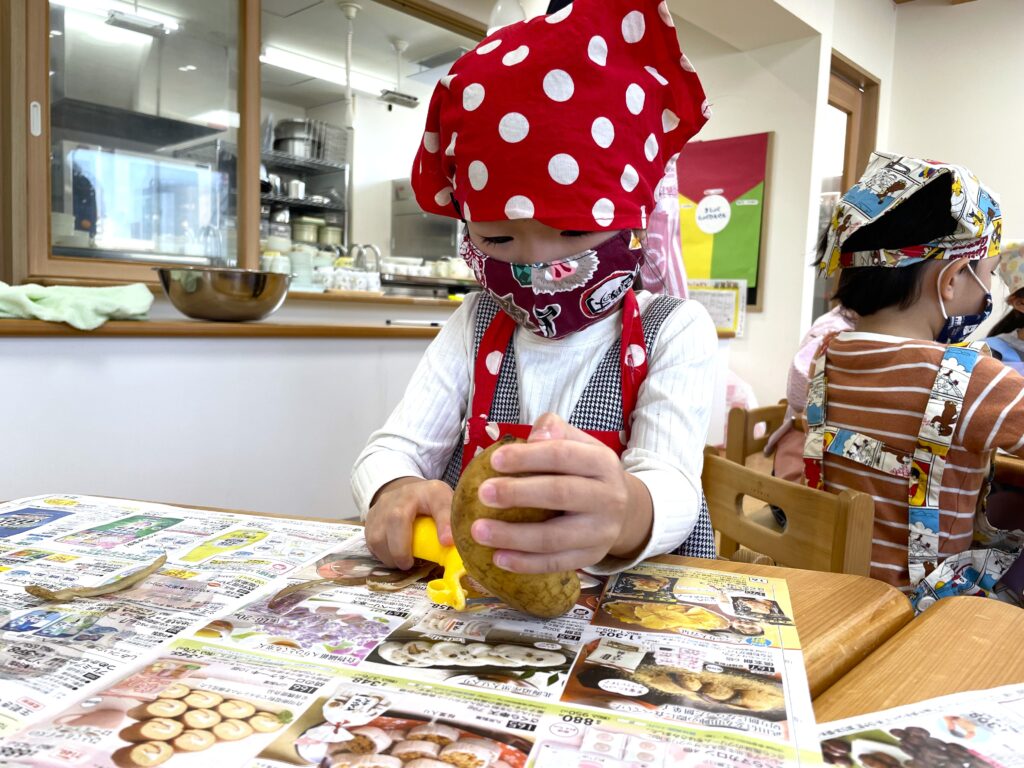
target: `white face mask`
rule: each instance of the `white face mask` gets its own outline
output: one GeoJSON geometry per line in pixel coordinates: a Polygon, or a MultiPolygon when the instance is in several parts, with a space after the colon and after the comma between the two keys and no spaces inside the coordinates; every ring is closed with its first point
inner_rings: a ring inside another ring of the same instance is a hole
{"type": "Polygon", "coordinates": [[[982,311],[977,313],[951,316],[947,314],[941,292],[941,281],[944,274],[956,262],[952,262],[942,269],[937,280],[937,289],[939,303],[945,322],[936,339],[938,343],[949,344],[961,343],[983,323],[990,316],[992,309],[992,299],[991,292],[978,277],[971,265],[968,265],[967,270],[985,294],[985,305],[982,311]]]}

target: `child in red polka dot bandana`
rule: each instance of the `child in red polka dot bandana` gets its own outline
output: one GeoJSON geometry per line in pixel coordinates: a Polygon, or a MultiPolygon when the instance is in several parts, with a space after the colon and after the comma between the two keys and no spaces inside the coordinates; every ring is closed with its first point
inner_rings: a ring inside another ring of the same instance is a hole
{"type": "Polygon", "coordinates": [[[606,574],[665,551],[713,557],[713,537],[700,490],[701,453],[709,421],[710,367],[716,344],[713,324],[699,305],[633,290],[644,256],[644,231],[665,166],[706,121],[709,111],[695,70],[680,50],[673,19],[664,0],[578,0],[560,11],[500,29],[457,61],[435,90],[411,177],[418,202],[425,211],[464,220],[467,232],[459,249],[483,289],[456,312],[428,351],[400,405],[358,458],[353,474],[354,495],[367,521],[367,544],[385,563],[411,567],[411,524],[416,515],[434,516],[443,543],[449,543],[452,488],[472,457],[507,434],[528,440],[493,453],[494,469],[517,476],[490,480],[481,485],[480,500],[493,507],[536,506],[563,513],[542,524],[511,524],[481,519],[471,531],[477,542],[495,548],[494,563],[513,572],[534,573],[580,568],[606,574]]]}

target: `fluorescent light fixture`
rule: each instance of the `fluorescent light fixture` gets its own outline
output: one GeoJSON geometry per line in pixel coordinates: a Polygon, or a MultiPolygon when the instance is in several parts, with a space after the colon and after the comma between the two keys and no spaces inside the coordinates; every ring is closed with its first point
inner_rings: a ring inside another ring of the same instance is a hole
{"type": "Polygon", "coordinates": [[[50,30],[49,35],[51,38],[55,37],[59,37],[63,35],[63,32],[59,30],[53,29],[54,30],[50,30]]]}
{"type": "Polygon", "coordinates": [[[174,17],[144,8],[138,7],[133,3],[116,0],[50,0],[51,4],[107,18],[113,17],[117,13],[117,18],[139,26],[148,26],[153,28],[157,25],[162,25],[164,34],[179,30],[179,21],[174,17]]]}
{"type": "MultiPolygon", "coordinates": [[[[259,59],[263,63],[274,66],[321,80],[343,86],[346,82],[344,67],[267,45],[259,59]]],[[[376,96],[383,90],[394,89],[395,82],[352,70],[351,76],[352,89],[376,96]]]]}
{"type": "Polygon", "coordinates": [[[188,65],[179,66],[177,69],[182,72],[192,72],[197,70],[197,67],[195,65],[187,64],[188,65]]]}
{"type": "Polygon", "coordinates": [[[240,124],[240,117],[238,112],[222,109],[205,112],[191,117],[190,120],[212,126],[216,126],[224,128],[239,128],[240,124]]]}

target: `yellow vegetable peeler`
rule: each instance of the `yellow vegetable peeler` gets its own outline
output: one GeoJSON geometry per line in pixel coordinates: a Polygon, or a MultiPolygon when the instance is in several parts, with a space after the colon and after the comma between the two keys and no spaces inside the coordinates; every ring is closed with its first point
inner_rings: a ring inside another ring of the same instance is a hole
{"type": "Polygon", "coordinates": [[[462,559],[455,546],[443,546],[439,541],[435,521],[430,516],[418,516],[413,523],[412,552],[414,557],[439,564],[445,569],[442,578],[431,580],[426,587],[428,598],[435,603],[448,606],[461,611],[466,607],[466,596],[460,580],[466,572],[462,559]]]}

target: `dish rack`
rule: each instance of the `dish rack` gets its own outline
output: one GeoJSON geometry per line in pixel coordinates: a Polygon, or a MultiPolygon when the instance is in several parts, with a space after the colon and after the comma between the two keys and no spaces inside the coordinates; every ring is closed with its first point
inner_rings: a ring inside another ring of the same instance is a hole
{"type": "MultiPolygon", "coordinates": [[[[338,165],[347,163],[349,137],[350,131],[323,121],[308,119],[290,119],[279,121],[272,131],[273,117],[269,115],[264,121],[262,128],[263,149],[264,153],[277,153],[281,144],[289,142],[297,142],[304,146],[301,156],[312,161],[338,165]]],[[[291,152],[286,154],[296,155],[301,153],[291,152]]]]}

